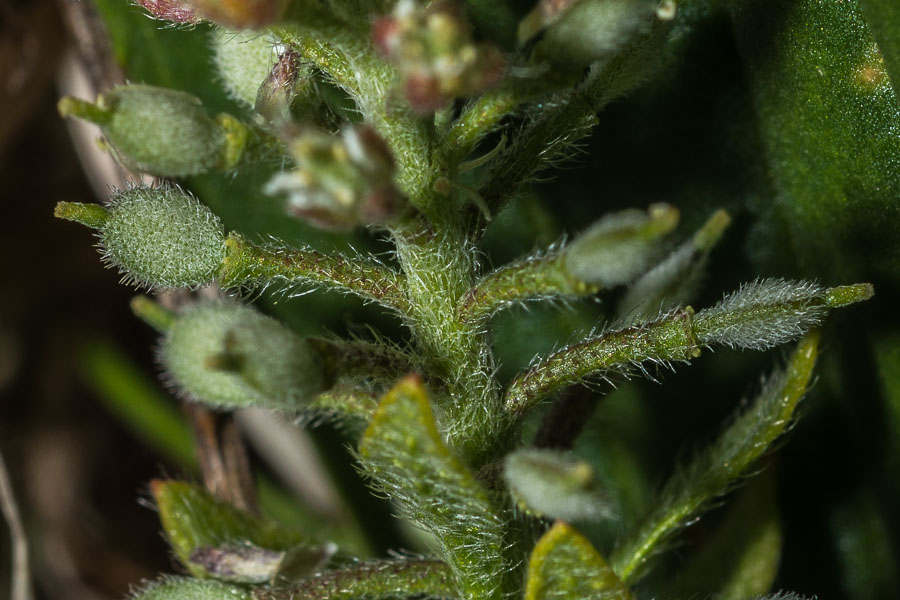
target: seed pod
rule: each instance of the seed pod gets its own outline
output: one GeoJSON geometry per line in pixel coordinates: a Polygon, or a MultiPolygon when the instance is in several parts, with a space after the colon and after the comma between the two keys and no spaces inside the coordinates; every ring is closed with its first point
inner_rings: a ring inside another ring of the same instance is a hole
{"type": "Polygon", "coordinates": [[[307,340],[296,335],[277,321],[250,308],[234,302],[210,302],[196,305],[180,316],[168,331],[161,348],[161,359],[174,383],[191,398],[217,407],[230,408],[257,406],[286,410],[299,409],[311,398],[329,387],[331,377],[326,373],[320,353],[307,340]]]}
{"type": "Polygon", "coordinates": [[[200,287],[213,280],[224,259],[225,250],[223,229],[217,217],[191,195],[173,185],[155,188],[138,187],[118,192],[111,198],[109,217],[100,233],[105,259],[136,285],[154,288],[200,287]]]}
{"type": "MultiPolygon", "coordinates": [[[[607,60],[625,50],[637,36],[648,29],[655,18],[655,12],[660,3],[656,0],[583,0],[569,3],[563,9],[548,19],[549,26],[535,49],[537,59],[548,60],[556,67],[576,71],[595,61],[607,60]]],[[[534,34],[532,30],[526,30],[527,35],[534,34]]]]}
{"type": "Polygon", "coordinates": [[[133,600],[251,600],[252,596],[249,592],[240,587],[212,580],[204,580],[179,577],[165,577],[153,582],[133,595],[133,600]]]}
{"type": "Polygon", "coordinates": [[[585,282],[603,286],[612,286],[626,283],[648,268],[660,251],[660,239],[672,231],[677,224],[679,216],[677,209],[665,204],[657,204],[650,207],[648,211],[626,210],[606,216],[577,237],[565,250],[565,266],[572,275],[585,282]]]}
{"type": "Polygon", "coordinates": [[[196,199],[176,186],[168,185],[157,187],[136,187],[116,192],[112,195],[108,209],[98,205],[60,202],[54,211],[57,217],[78,222],[97,230],[105,260],[110,265],[118,268],[126,281],[148,288],[196,288],[212,281],[222,264],[225,256],[224,231],[217,217],[196,199]]]}
{"type": "Polygon", "coordinates": [[[106,139],[121,162],[132,169],[159,176],[180,177],[231,168],[241,154],[247,135],[235,135],[243,126],[233,118],[226,124],[209,117],[198,98],[180,91],[144,85],[116,86],[106,94],[99,96],[96,105],[68,97],[59,102],[59,111],[64,116],[74,116],[88,120],[100,126],[106,139]]]}
{"type": "Polygon", "coordinates": [[[504,467],[504,477],[514,498],[522,509],[546,517],[570,521],[599,519],[611,516],[610,502],[601,492],[596,483],[594,471],[590,464],[576,459],[567,453],[541,449],[522,449],[507,456],[504,467]]]}

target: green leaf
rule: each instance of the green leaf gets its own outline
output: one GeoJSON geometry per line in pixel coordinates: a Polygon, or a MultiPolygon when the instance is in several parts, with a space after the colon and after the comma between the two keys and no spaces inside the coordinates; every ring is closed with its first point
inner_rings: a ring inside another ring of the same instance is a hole
{"type": "Polygon", "coordinates": [[[628,534],[613,554],[611,561],[616,572],[626,581],[636,580],[651,557],[663,547],[665,542],[700,513],[711,500],[726,492],[766,452],[770,445],[790,427],[796,407],[806,391],[818,353],[819,332],[813,331],[800,341],[784,370],[771,377],[755,402],[744,413],[740,414],[710,447],[698,456],[686,467],[676,472],[662,490],[654,507],[641,524],[628,534]]]}
{"type": "Polygon", "coordinates": [[[855,600],[874,600],[882,598],[895,598],[900,596],[900,579],[897,575],[898,554],[889,533],[888,517],[880,505],[876,496],[871,490],[863,489],[839,505],[830,517],[830,526],[838,560],[843,592],[855,600]]]}
{"type": "Polygon", "coordinates": [[[304,534],[241,510],[217,499],[200,486],[178,481],[154,480],[151,484],[151,491],[157,505],[165,534],[178,559],[192,575],[202,578],[210,577],[248,581],[267,581],[286,570],[305,565],[307,572],[315,569],[334,552],[334,546],[313,547],[304,534]]]}
{"type": "Polygon", "coordinates": [[[555,524],[536,544],[529,561],[525,595],[525,600],[612,600],[616,599],[631,600],[633,596],[628,588],[617,576],[589,541],[569,525],[560,521],[555,524]]]}
{"type": "Polygon", "coordinates": [[[158,388],[154,382],[137,368],[125,355],[122,349],[105,340],[98,340],[85,345],[80,351],[82,375],[109,411],[139,438],[175,464],[182,468],[195,469],[196,465],[192,432],[184,417],[158,388]]]}
{"type": "Polygon", "coordinates": [[[465,597],[483,599],[499,597],[507,568],[504,558],[504,520],[494,507],[485,491],[465,466],[448,448],[438,430],[424,386],[417,377],[408,377],[396,385],[381,401],[360,444],[359,453],[363,467],[378,488],[396,503],[402,515],[436,537],[442,556],[453,568],[465,597]]]}
{"type": "Polygon", "coordinates": [[[892,0],[861,0],[862,10],[873,33],[883,56],[886,68],[891,79],[895,90],[900,86],[900,4],[892,0]]]}
{"type": "Polygon", "coordinates": [[[782,534],[775,494],[774,478],[767,473],[740,492],[721,523],[695,552],[687,560],[679,572],[675,588],[667,593],[667,597],[686,597],[713,594],[721,600],[742,600],[766,594],[770,591],[778,570],[781,556],[782,534]]]}
{"type": "Polygon", "coordinates": [[[770,173],[777,193],[773,203],[789,231],[788,241],[805,270],[875,280],[900,274],[900,230],[895,226],[900,218],[900,176],[900,102],[889,78],[884,61],[857,1],[832,2],[817,0],[790,2],[746,0],[731,3],[738,47],[743,56],[756,109],[770,173]]]}

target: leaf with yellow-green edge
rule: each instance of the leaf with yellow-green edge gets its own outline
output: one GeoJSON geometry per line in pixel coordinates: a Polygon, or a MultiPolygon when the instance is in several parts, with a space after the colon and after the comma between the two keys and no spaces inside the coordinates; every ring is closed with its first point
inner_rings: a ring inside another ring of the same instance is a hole
{"type": "Polygon", "coordinates": [[[900,4],[893,0],[861,0],[862,10],[875,37],[884,59],[886,67],[894,86],[895,90],[900,88],[900,4]]]}
{"type": "Polygon", "coordinates": [[[733,505],[729,507],[721,522],[693,553],[687,556],[679,570],[673,587],[665,597],[684,598],[710,594],[721,600],[743,600],[770,593],[780,563],[782,546],[782,534],[775,493],[775,480],[769,470],[739,492],[733,505]]]}
{"type": "Polygon", "coordinates": [[[736,0],[728,4],[756,112],[765,154],[764,158],[776,192],[773,203],[789,234],[785,239],[805,270],[838,277],[852,276],[877,281],[900,276],[900,202],[900,100],[873,32],[879,32],[874,21],[868,21],[859,1],[800,0],[792,3],[775,0],[736,0]]]}
{"type": "Polygon", "coordinates": [[[525,600],[580,600],[589,598],[593,600],[633,600],[634,596],[590,542],[567,523],[559,521],[537,542],[529,560],[525,600]]]}
{"type": "Polygon", "coordinates": [[[453,569],[462,595],[467,598],[489,599],[501,597],[509,570],[504,557],[504,520],[492,503],[486,491],[467,468],[446,445],[438,429],[424,385],[418,377],[410,376],[400,381],[380,402],[360,443],[359,455],[364,471],[373,481],[375,487],[393,501],[403,516],[434,536],[438,543],[441,556],[453,569]]]}
{"type": "Polygon", "coordinates": [[[784,369],[770,378],[757,398],[743,413],[739,414],[721,435],[704,451],[675,473],[662,489],[654,506],[641,523],[625,536],[612,555],[611,562],[617,574],[626,582],[637,580],[653,556],[663,549],[676,532],[694,520],[709,504],[711,500],[725,493],[744,476],[777,439],[791,427],[796,408],[806,392],[818,354],[819,333],[814,329],[800,341],[784,369]]]}
{"type": "Polygon", "coordinates": [[[298,531],[246,512],[217,499],[200,486],[184,482],[168,480],[153,480],[150,486],[165,534],[178,559],[194,577],[250,582],[266,582],[288,571],[292,575],[300,575],[314,571],[334,553],[334,545],[327,544],[319,546],[312,544],[305,534],[298,531]]]}

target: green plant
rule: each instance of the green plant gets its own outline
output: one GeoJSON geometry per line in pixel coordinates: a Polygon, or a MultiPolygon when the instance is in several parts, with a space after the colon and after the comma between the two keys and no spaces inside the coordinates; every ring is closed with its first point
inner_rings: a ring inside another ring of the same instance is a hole
{"type": "MultiPolygon", "coordinates": [[[[871,284],[828,286],[770,277],[749,282],[706,309],[690,308],[710,255],[731,221],[725,210],[710,210],[692,237],[673,243],[680,212],[671,204],[613,211],[573,237],[493,269],[484,266],[479,248],[497,216],[527,207],[529,185],[548,168],[571,157],[597,120],[596,112],[658,73],[710,7],[689,2],[682,20],[672,0],[542,0],[535,8],[516,2],[430,3],[338,0],[140,1],[157,18],[194,24],[212,20],[218,75],[232,99],[205,99],[228,109],[215,117],[190,93],[146,85],[117,86],[94,103],[65,97],[59,111],[99,124],[109,148],[125,165],[152,175],[187,178],[184,185],[137,186],[115,192],[107,206],[59,203],[56,215],[96,228],[105,260],[129,281],[152,290],[217,285],[226,290],[291,294],[313,288],[341,292],[388,310],[403,326],[393,339],[302,336],[239,300],[201,301],[177,315],[146,299],[136,301],[136,313],[162,332],[161,360],[176,389],[188,399],[221,408],[256,406],[338,420],[352,432],[360,471],[400,516],[427,532],[433,557],[362,558],[221,502],[197,486],[162,480],[151,486],[169,542],[192,579],[163,579],[138,594],[142,598],[368,598],[421,596],[456,598],[628,598],[678,533],[759,466],[761,458],[793,423],[817,361],[819,330],[829,310],[871,298],[871,284]],[[623,500],[640,476],[636,463],[617,478],[568,452],[584,425],[563,396],[548,413],[543,405],[572,386],[643,376],[698,359],[714,346],[762,350],[799,339],[791,355],[707,448],[675,471],[641,518],[622,517],[629,527],[618,533],[610,518],[639,508],[623,500]],[[628,285],[602,325],[502,380],[491,339],[491,318],[529,302],[576,303],[628,285]],[[391,242],[391,255],[325,251],[296,243],[257,240],[284,230],[230,231],[186,189],[193,189],[215,210],[225,179],[203,179],[216,171],[251,193],[237,210],[260,215],[275,208],[277,228],[295,218],[332,232],[364,227],[391,242]],[[541,418],[558,439],[533,446],[535,422],[541,418]],[[614,535],[610,549],[596,547],[614,535]]],[[[896,126],[894,47],[882,58],[856,8],[799,3],[824,23],[853,18],[862,30],[840,30],[859,77],[852,101],[872,101],[867,124],[880,141],[896,126]]],[[[726,576],[719,591],[733,598],[769,594],[779,554],[752,536],[739,558],[751,566],[726,576]]],[[[773,152],[775,176],[793,191],[792,125],[781,123],[786,141],[773,152]]],[[[824,218],[798,187],[796,222],[824,218]]],[[[738,1],[731,9],[741,36],[754,20],[738,1]]],[[[891,169],[888,139],[872,161],[878,169],[891,169]]],[[[872,188],[882,180],[860,176],[872,188]]],[[[897,187],[883,175],[885,190],[897,187]]]]}

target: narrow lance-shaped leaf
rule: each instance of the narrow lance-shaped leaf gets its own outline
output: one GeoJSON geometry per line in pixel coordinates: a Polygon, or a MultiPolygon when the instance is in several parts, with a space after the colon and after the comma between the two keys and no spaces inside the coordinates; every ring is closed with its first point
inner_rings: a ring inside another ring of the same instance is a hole
{"type": "Polygon", "coordinates": [[[637,321],[649,319],[676,306],[684,305],[692,300],[704,273],[707,258],[731,220],[723,209],[715,212],[692,238],[678,247],[657,265],[645,273],[632,284],[617,306],[617,314],[621,317],[637,321]]]}
{"type": "Polygon", "coordinates": [[[265,582],[287,573],[294,576],[310,573],[321,567],[336,550],[332,544],[314,545],[302,533],[245,512],[215,498],[202,487],[184,482],[156,480],[151,483],[151,491],[155,500],[166,537],[180,562],[195,576],[246,582],[265,582]]]}
{"type": "Polygon", "coordinates": [[[505,406],[509,415],[515,419],[544,398],[568,386],[596,377],[604,377],[650,363],[673,361],[686,361],[699,356],[701,347],[715,343],[736,347],[763,350],[798,338],[812,327],[821,323],[829,310],[869,299],[875,292],[870,283],[825,288],[809,282],[794,282],[778,279],[768,279],[746,284],[714,306],[695,314],[690,307],[673,311],[653,321],[611,331],[570,346],[551,355],[516,377],[507,388],[505,406]]]}
{"type": "Polygon", "coordinates": [[[493,506],[486,492],[463,464],[446,446],[438,430],[423,384],[414,376],[400,382],[381,402],[360,444],[359,453],[364,470],[372,479],[375,486],[395,502],[403,516],[434,535],[440,545],[441,555],[452,567],[463,597],[474,599],[499,598],[508,569],[504,557],[504,521],[493,506]]]}
{"type": "Polygon", "coordinates": [[[740,414],[712,445],[674,475],[664,487],[654,508],[636,528],[625,537],[612,556],[611,562],[616,572],[626,581],[636,580],[651,557],[665,547],[666,542],[708,505],[709,501],[728,491],[792,424],[795,410],[806,391],[817,357],[819,334],[815,331],[805,337],[798,345],[784,370],[778,372],[769,379],[760,395],[744,413],[740,414]]]}
{"type": "Polygon", "coordinates": [[[770,592],[781,561],[782,547],[782,533],[778,510],[773,472],[769,470],[738,493],[718,527],[695,549],[686,555],[673,588],[667,592],[666,597],[681,598],[712,593],[721,600],[744,600],[770,592]]]}
{"type": "Polygon", "coordinates": [[[570,385],[581,382],[593,376],[601,376],[623,371],[643,362],[685,361],[700,355],[700,348],[692,327],[693,310],[689,308],[675,311],[654,321],[606,333],[571,346],[551,355],[515,378],[507,388],[505,402],[506,411],[516,419],[542,399],[570,385]]]}
{"type": "Polygon", "coordinates": [[[591,543],[569,525],[559,521],[537,542],[529,560],[525,600],[583,600],[589,598],[593,600],[633,600],[634,596],[628,588],[617,576],[591,543]]]}

